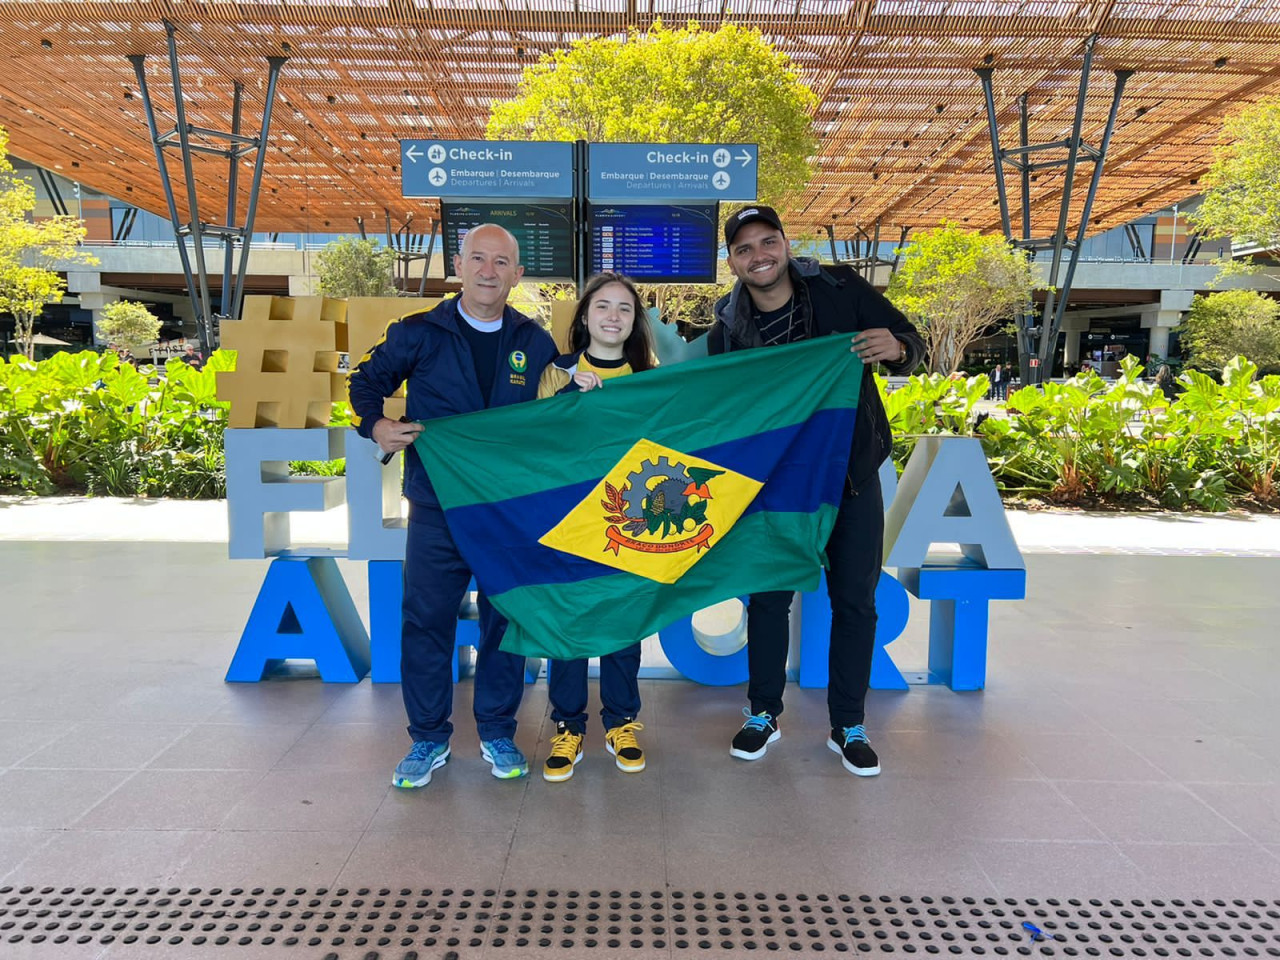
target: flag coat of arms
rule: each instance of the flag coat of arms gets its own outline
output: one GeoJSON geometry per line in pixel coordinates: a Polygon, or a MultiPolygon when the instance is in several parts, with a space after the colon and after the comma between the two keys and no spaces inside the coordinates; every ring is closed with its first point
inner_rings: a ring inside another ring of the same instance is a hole
{"type": "Polygon", "coordinates": [[[601,656],[621,649],[697,610],[732,597],[767,590],[813,590],[818,583],[823,554],[843,493],[863,368],[844,335],[836,335],[784,347],[743,351],[674,365],[608,381],[603,388],[427,422],[415,443],[459,550],[492,603],[510,622],[501,647],[516,654],[561,659],[601,656]]]}

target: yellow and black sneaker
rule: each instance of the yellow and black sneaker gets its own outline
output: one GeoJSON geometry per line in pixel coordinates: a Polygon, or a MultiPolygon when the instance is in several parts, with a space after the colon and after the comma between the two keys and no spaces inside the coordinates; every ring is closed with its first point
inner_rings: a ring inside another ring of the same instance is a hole
{"type": "Polygon", "coordinates": [[[643,724],[633,721],[627,721],[621,725],[608,729],[605,736],[608,751],[615,756],[617,768],[627,773],[637,773],[643,771],[646,765],[644,754],[635,736],[636,732],[644,729],[643,724]]]}
{"type": "Polygon", "coordinates": [[[550,741],[551,749],[543,768],[543,776],[546,781],[557,782],[568,780],[573,776],[576,764],[582,759],[583,751],[582,746],[585,733],[570,731],[564,723],[558,723],[557,733],[550,741]]]}

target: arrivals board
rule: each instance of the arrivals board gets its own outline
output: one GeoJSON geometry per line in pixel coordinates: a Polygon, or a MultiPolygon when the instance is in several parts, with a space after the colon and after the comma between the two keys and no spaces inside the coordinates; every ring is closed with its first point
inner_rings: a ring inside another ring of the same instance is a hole
{"type": "Polygon", "coordinates": [[[442,201],[441,205],[446,273],[454,277],[453,257],[460,252],[463,240],[468,231],[484,223],[496,223],[510,231],[519,242],[521,262],[525,268],[524,278],[530,280],[571,281],[575,274],[573,213],[571,202],[478,203],[442,201]]]}
{"type": "Polygon", "coordinates": [[[590,209],[590,273],[617,272],[641,282],[709,283],[715,281],[718,222],[717,204],[676,205],[656,204],[593,204],[590,209]]]}

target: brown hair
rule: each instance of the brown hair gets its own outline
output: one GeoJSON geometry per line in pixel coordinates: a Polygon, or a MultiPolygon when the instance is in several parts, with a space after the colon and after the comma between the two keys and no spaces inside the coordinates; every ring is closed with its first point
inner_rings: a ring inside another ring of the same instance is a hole
{"type": "Polygon", "coordinates": [[[633,282],[622,274],[606,272],[595,275],[587,284],[576,308],[569,334],[570,349],[575,352],[584,350],[589,346],[590,336],[586,321],[587,311],[594,296],[603,287],[612,283],[618,283],[625,287],[633,300],[634,316],[632,331],[623,345],[623,354],[634,373],[652,369],[656,364],[646,309],[633,282]]]}

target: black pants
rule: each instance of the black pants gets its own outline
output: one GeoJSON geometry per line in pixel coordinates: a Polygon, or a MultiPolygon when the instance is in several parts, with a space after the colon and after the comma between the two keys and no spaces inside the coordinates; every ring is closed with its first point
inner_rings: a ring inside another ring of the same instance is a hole
{"type": "MultiPolygon", "coordinates": [[[[829,563],[827,582],[832,612],[829,663],[828,708],[833,729],[864,723],[865,697],[869,682],[877,623],[875,592],[881,571],[883,546],[883,502],[878,474],[871,477],[858,492],[843,498],[826,550],[829,563]]],[[[767,712],[775,717],[782,713],[789,639],[789,613],[794,594],[785,590],[751,594],[747,616],[749,677],[748,694],[752,713],[767,712]]]]}

